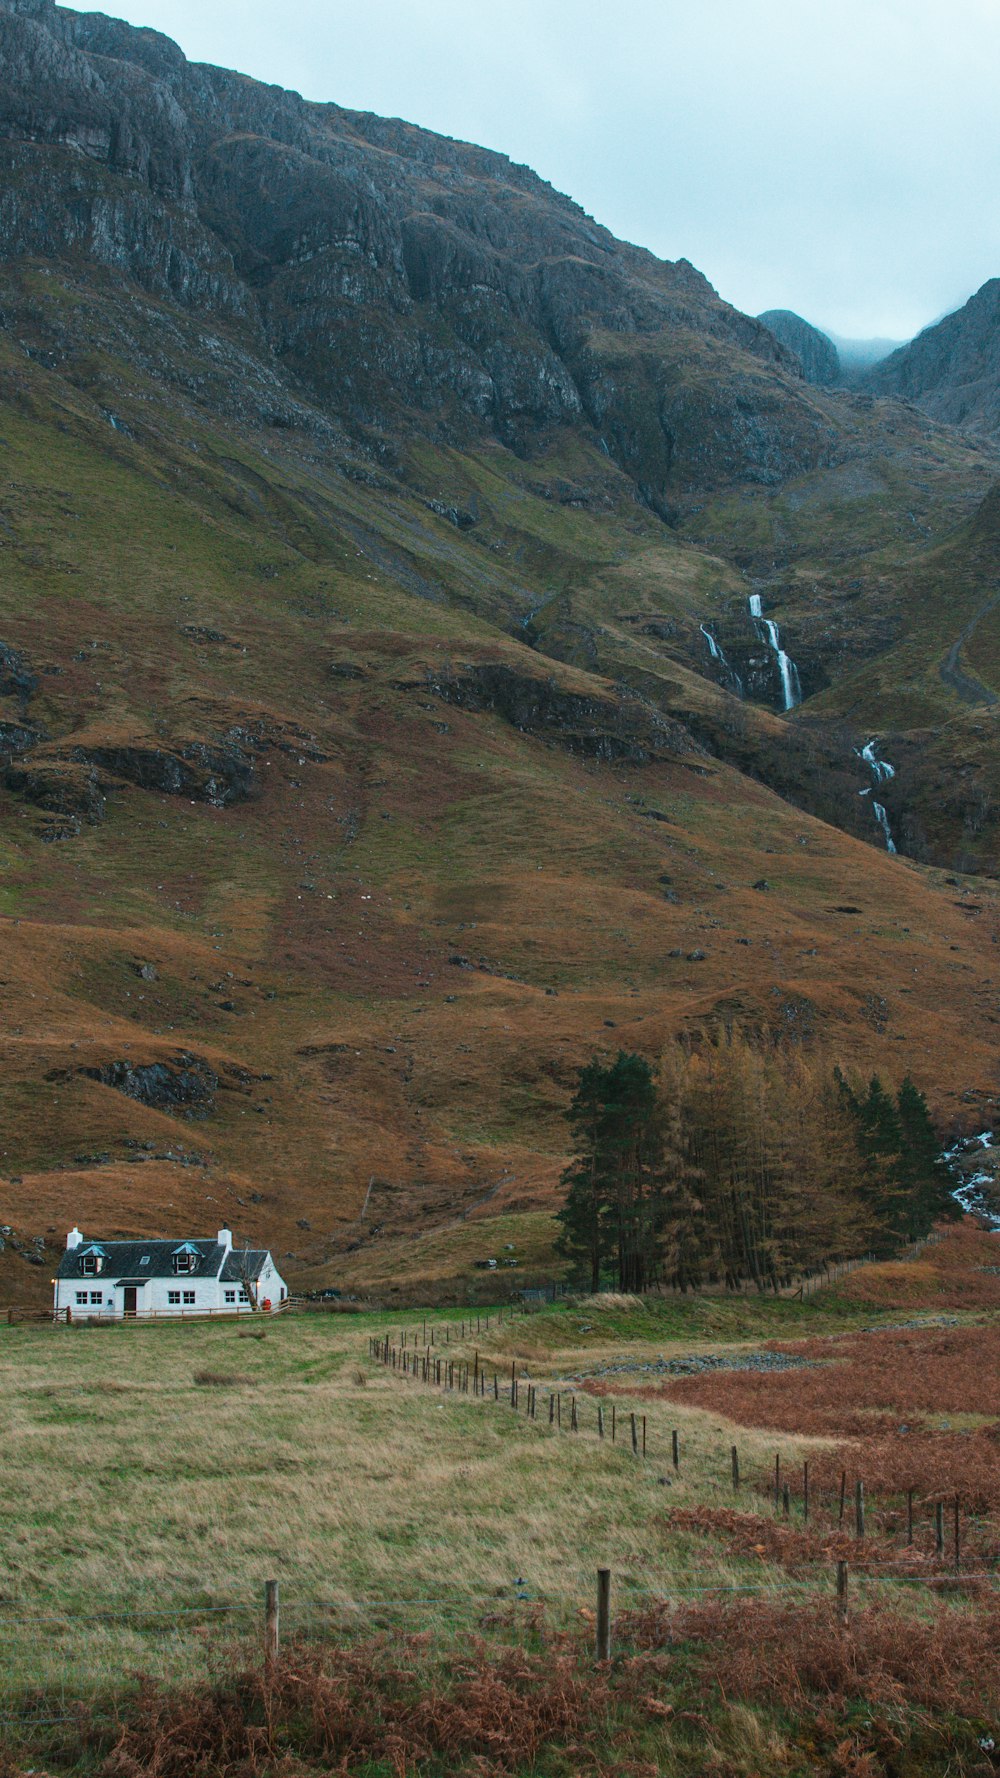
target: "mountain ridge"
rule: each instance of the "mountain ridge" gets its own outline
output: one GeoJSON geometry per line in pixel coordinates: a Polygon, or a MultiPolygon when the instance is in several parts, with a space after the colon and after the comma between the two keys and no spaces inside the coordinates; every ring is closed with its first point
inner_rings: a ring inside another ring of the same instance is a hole
{"type": "MultiPolygon", "coordinates": [[[[64,1220],[140,1233],[213,1215],[273,1247],[293,1277],[331,1278],[347,1249],[460,1216],[528,1216],[551,1209],[566,1144],[562,1114],[578,1065],[610,1046],[635,1047],[658,1062],[735,1028],[895,1077],[905,1059],[948,1124],[984,1117],[993,1101],[995,987],[969,954],[996,939],[998,632],[987,602],[1000,456],[903,403],[811,387],[766,328],[724,305],[697,271],[617,242],[568,200],[497,155],[189,64],[165,39],[37,0],[3,1],[0,28],[7,82],[0,96],[0,425],[8,470],[0,495],[0,912],[8,948],[1,1192],[8,1222],[43,1239],[64,1220]],[[861,750],[873,736],[898,775],[878,790],[906,859],[888,856],[861,750]],[[803,703],[786,709],[772,625],[796,663],[803,703]]],[[[24,1259],[0,1253],[0,1277],[24,1289],[24,1259]]]]}

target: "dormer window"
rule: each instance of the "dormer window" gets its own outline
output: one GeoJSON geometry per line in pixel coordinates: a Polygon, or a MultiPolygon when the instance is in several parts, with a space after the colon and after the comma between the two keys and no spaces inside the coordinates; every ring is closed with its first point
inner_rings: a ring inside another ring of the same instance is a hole
{"type": "Polygon", "coordinates": [[[95,1276],[101,1273],[104,1267],[106,1255],[101,1248],[92,1247],[84,1251],[80,1258],[80,1270],[82,1276],[95,1276]]]}
{"type": "Polygon", "coordinates": [[[184,1246],[176,1250],[172,1257],[174,1275],[189,1274],[196,1270],[201,1256],[196,1248],[190,1244],[185,1244],[184,1246]]]}

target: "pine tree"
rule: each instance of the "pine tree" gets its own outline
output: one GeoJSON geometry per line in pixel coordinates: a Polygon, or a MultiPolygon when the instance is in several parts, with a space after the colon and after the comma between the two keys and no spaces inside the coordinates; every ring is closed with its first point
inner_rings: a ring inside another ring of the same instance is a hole
{"type": "Polygon", "coordinates": [[[913,1240],[928,1234],[937,1219],[960,1217],[961,1211],[952,1195],[952,1181],[941,1151],[941,1140],[933,1125],[925,1097],[907,1074],[897,1094],[897,1118],[900,1134],[900,1153],[897,1170],[901,1188],[905,1192],[908,1212],[908,1233],[913,1240]]]}
{"type": "Polygon", "coordinates": [[[557,1250],[570,1259],[578,1275],[589,1280],[591,1293],[599,1291],[602,1266],[611,1252],[611,1237],[607,1219],[609,1183],[603,1128],[611,1071],[595,1059],[581,1069],[576,1092],[567,1113],[574,1139],[574,1158],[561,1177],[568,1194],[557,1216],[563,1230],[556,1244],[557,1250]]]}
{"type": "Polygon", "coordinates": [[[838,1073],[838,1081],[843,1098],[855,1117],[858,1149],[862,1164],[864,1187],[878,1224],[878,1231],[874,1244],[877,1251],[889,1253],[908,1234],[909,1222],[906,1186],[901,1182],[899,1167],[902,1139],[896,1104],[876,1074],[871,1077],[866,1091],[861,1095],[838,1073]]]}
{"type": "Polygon", "coordinates": [[[557,1216],[563,1226],[558,1248],[574,1261],[578,1275],[589,1276],[591,1290],[598,1290],[603,1268],[609,1264],[619,1289],[640,1293],[659,1276],[663,1233],[668,1213],[664,1143],[664,1119],[650,1064],[641,1056],[620,1052],[614,1063],[607,1067],[595,1060],[583,1069],[569,1113],[576,1154],[563,1176],[568,1196],[557,1216]]]}

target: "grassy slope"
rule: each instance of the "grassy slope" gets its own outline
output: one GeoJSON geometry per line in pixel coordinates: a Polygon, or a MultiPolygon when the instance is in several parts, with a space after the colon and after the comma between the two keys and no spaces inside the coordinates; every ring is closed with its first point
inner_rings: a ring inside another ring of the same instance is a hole
{"type": "MultiPolygon", "coordinates": [[[[596,1047],[639,1046],[655,1057],[677,1036],[734,1015],[779,1031],[794,1016],[850,1064],[912,1070],[947,1117],[991,1093],[995,988],[975,955],[996,933],[995,896],[982,885],[975,923],[940,874],[897,861],[801,814],[721,762],[685,751],[646,766],[596,764],[501,720],[440,703],[431,682],[495,658],[589,697],[618,695],[579,666],[548,663],[517,640],[531,612],[543,641],[549,606],[602,633],[599,667],[640,684],[662,709],[719,713],[733,701],[692,671],[700,616],[744,596],[737,571],[668,534],[637,505],[617,470],[577,441],[554,441],[550,458],[529,464],[501,452],[416,445],[401,477],[385,478],[310,440],[211,421],[186,391],[220,373],[188,323],[172,345],[175,383],[100,350],[65,374],[3,347],[0,419],[9,477],[0,497],[0,639],[22,650],[41,680],[28,714],[59,747],[214,737],[249,721],[269,731],[254,801],[223,810],[125,786],[111,794],[106,822],[57,845],[43,840],[47,817],[2,791],[0,902],[6,930],[1,1219],[34,1236],[77,1220],[106,1232],[234,1222],[239,1233],[273,1242],[292,1276],[337,1277],[330,1253],[377,1227],[420,1234],[455,1217],[545,1210],[562,1161],[562,1109],[577,1067],[596,1047]],[[183,1049],[204,1057],[224,1079],[214,1116],[190,1122],[139,1105],[76,1072],[114,1060],[168,1060],[183,1049]],[[431,496],[478,503],[478,525],[463,533],[427,508],[431,496]],[[677,629],[653,640],[632,619],[654,615],[677,629]]],[[[920,446],[929,513],[940,528],[970,498],[969,466],[920,446]]],[[[49,1267],[30,1269],[8,1251],[0,1259],[4,1299],[43,1298],[49,1267]]],[[[38,281],[39,314],[97,300],[52,278],[38,281]]],[[[110,328],[108,303],[84,316],[96,338],[110,328]]],[[[750,714],[762,734],[782,727],[768,712],[750,714]]],[[[179,325],[149,304],[148,328],[179,325]]]]}
{"type": "MultiPolygon", "coordinates": [[[[458,1315],[432,1317],[438,1354],[471,1361],[475,1350],[504,1380],[512,1365],[540,1389],[541,1417],[533,1424],[504,1405],[436,1391],[369,1362],[369,1334],[420,1341],[425,1321],[418,1313],[395,1321],[355,1315],[285,1316],[255,1340],[246,1325],[7,1330],[0,1340],[0,1384],[6,1431],[5,1498],[12,1534],[6,1542],[0,1587],[11,1615],[114,1610],[151,1601],[165,1612],[235,1603],[253,1613],[265,1574],[281,1574],[287,1601],[287,1628],[314,1626],[303,1601],[420,1600],[420,1611],[361,1614],[444,1635],[459,1634],[489,1610],[540,1601],[553,1622],[568,1622],[591,1596],[594,1570],[603,1561],[615,1568],[617,1608],[711,1584],[782,1590],[784,1551],[732,1550],[720,1526],[667,1525],[667,1509],[731,1506],[729,1447],[739,1443],[749,1513],[779,1448],[786,1475],[804,1455],[822,1458],[829,1439],[755,1431],[705,1407],[650,1389],[646,1372],[614,1380],[619,1426],[633,1408],[647,1415],[647,1463],[596,1439],[596,1402],[580,1393],[580,1433],[549,1431],[546,1393],[561,1390],[565,1415],[580,1375],[605,1364],[831,1334],[934,1315],[939,1291],[933,1265],[922,1297],[914,1294],[914,1268],[901,1268],[898,1302],[890,1264],[808,1301],[635,1304],[628,1299],[570,1303],[509,1322],[463,1326],[458,1315]],[[670,1466],[671,1430],[680,1432],[681,1470],[670,1466]],[[60,1463],[49,1461],[51,1439],[59,1435],[60,1463]]],[[[141,1622],[106,1622],[82,1643],[56,1624],[38,1641],[17,1621],[4,1634],[12,1684],[31,1677],[78,1691],[134,1667],[174,1674],[198,1669],[210,1646],[188,1627],[161,1636],[141,1622]]],[[[940,1276],[960,1290],[979,1249],[951,1253],[946,1241],[940,1276]]],[[[883,1406],[881,1372],[874,1393],[851,1404],[873,1411],[883,1406]]],[[[806,1584],[828,1585],[828,1560],[806,1584]]],[[[964,1373],[974,1409],[975,1373],[964,1373]]]]}

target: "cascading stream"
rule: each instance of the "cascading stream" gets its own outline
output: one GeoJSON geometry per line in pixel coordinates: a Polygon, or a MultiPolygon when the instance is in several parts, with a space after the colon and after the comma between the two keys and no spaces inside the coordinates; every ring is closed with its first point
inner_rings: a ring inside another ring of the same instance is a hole
{"type": "MultiPolygon", "coordinates": [[[[854,749],[855,753],[867,764],[872,773],[876,788],[895,777],[895,767],[888,762],[879,758],[875,751],[874,739],[870,738],[862,749],[854,749]]],[[[883,804],[873,798],[873,811],[885,838],[887,853],[896,854],[897,848],[892,834],[887,812],[883,804]]],[[[869,795],[871,789],[867,788],[858,793],[863,796],[869,795]]]]}
{"type": "Polygon", "coordinates": [[[897,850],[891,831],[885,807],[877,801],[873,801],[873,810],[885,837],[887,853],[896,854],[897,850]]]}
{"type": "Polygon", "coordinates": [[[779,668],[784,710],[788,711],[798,706],[802,700],[801,686],[797,666],[781,646],[779,629],[776,623],[764,617],[761,594],[750,594],[748,601],[749,612],[758,636],[774,653],[779,668]]]}
{"type": "Polygon", "coordinates": [[[971,1137],[961,1138],[943,1153],[942,1158],[958,1182],[951,1194],[963,1211],[979,1216],[994,1232],[1000,1232],[1000,1216],[997,1212],[997,1180],[996,1161],[991,1168],[977,1168],[971,1158],[977,1149],[994,1152],[996,1144],[995,1134],[991,1129],[971,1137]],[[962,1157],[969,1157],[966,1170],[961,1167],[962,1157]]]}
{"type": "Polygon", "coordinates": [[[708,644],[711,658],[721,666],[733,684],[739,696],[743,697],[743,684],[739,675],[730,664],[721,646],[714,635],[703,623],[699,627],[708,644]]]}

